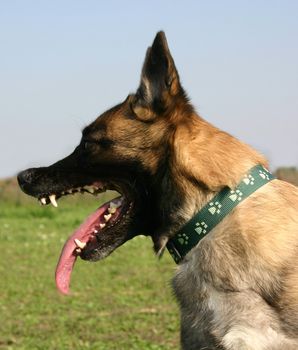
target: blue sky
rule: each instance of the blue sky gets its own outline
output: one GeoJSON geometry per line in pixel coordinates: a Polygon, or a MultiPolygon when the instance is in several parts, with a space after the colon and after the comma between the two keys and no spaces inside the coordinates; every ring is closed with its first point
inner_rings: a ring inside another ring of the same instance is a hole
{"type": "Polygon", "coordinates": [[[182,82],[202,117],[253,146],[267,156],[273,168],[283,165],[298,165],[298,19],[298,0],[269,1],[177,1],[173,0],[79,1],[27,1],[1,0],[0,8],[0,177],[12,176],[22,169],[31,166],[47,165],[68,154],[79,142],[81,129],[106,109],[119,102],[136,89],[146,49],[151,43],[157,31],[161,29],[165,30],[182,82]]]}

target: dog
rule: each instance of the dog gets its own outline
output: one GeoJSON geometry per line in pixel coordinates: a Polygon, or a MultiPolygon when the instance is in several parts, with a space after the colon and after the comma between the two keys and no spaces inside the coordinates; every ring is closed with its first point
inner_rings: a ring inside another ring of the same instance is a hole
{"type": "Polygon", "coordinates": [[[189,238],[183,230],[207,205],[211,214],[219,214],[223,208],[221,203],[213,198],[226,191],[236,204],[206,235],[207,224],[203,221],[196,223],[197,236],[204,233],[202,238],[176,259],[178,265],[172,284],[181,312],[181,347],[185,350],[211,349],[232,350],[298,350],[298,188],[290,184],[270,177],[266,159],[252,148],[225,132],[218,129],[200,117],[191,104],[182,85],[164,33],[158,32],[151,47],[148,48],[142,70],[140,84],[136,92],[130,95],[122,102],[104,113],[83,130],[80,143],[69,156],[48,167],[33,168],[22,171],[18,176],[19,185],[24,192],[39,199],[41,203],[57,205],[57,199],[70,193],[79,192],[99,193],[109,189],[119,192],[120,196],[102,206],[89,216],[67,241],[62,251],[56,272],[57,287],[63,293],[68,293],[71,270],[78,256],[85,260],[98,260],[103,259],[128,240],[139,234],[151,236],[156,254],[160,257],[166,248],[175,256],[175,239],[183,245],[189,238]],[[250,174],[251,168],[258,172],[257,176],[267,181],[242,200],[243,192],[237,188],[240,183],[253,186],[256,176],[250,174]]]}

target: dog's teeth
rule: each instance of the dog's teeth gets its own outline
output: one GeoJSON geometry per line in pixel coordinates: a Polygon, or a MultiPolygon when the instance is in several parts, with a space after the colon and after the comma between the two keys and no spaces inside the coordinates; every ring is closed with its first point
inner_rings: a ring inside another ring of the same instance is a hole
{"type": "Polygon", "coordinates": [[[84,186],[84,189],[88,192],[92,194],[96,191],[95,190],[93,187],[89,186],[84,186]]]}
{"type": "Polygon", "coordinates": [[[108,215],[104,215],[104,218],[107,223],[111,218],[112,215],[110,214],[106,214],[108,215]]]}
{"type": "Polygon", "coordinates": [[[76,253],[79,253],[77,254],[81,253],[82,250],[80,248],[77,248],[75,249],[76,253]]]}
{"type": "Polygon", "coordinates": [[[116,208],[108,208],[108,211],[110,214],[114,214],[116,212],[116,208]]]}
{"type": "Polygon", "coordinates": [[[46,197],[45,199],[44,197],[40,199],[40,201],[42,204],[43,205],[47,204],[46,203],[46,197]]]}
{"type": "Polygon", "coordinates": [[[96,230],[93,231],[95,234],[99,232],[96,230]]]}
{"type": "Polygon", "coordinates": [[[71,188],[70,190],[66,191],[70,194],[73,194],[71,193],[73,192],[71,188]]]}
{"type": "Polygon", "coordinates": [[[105,227],[107,225],[103,223],[104,224],[100,224],[100,227],[101,229],[105,227]]]}
{"type": "Polygon", "coordinates": [[[56,201],[56,197],[54,194],[49,196],[50,201],[54,207],[58,207],[58,205],[56,201]]]}
{"type": "Polygon", "coordinates": [[[111,209],[115,208],[116,209],[120,207],[121,205],[122,204],[118,201],[119,202],[110,202],[110,207],[111,209]]]}
{"type": "Polygon", "coordinates": [[[79,248],[84,249],[85,245],[86,247],[86,242],[82,242],[78,239],[75,239],[74,241],[75,243],[79,248]]]}

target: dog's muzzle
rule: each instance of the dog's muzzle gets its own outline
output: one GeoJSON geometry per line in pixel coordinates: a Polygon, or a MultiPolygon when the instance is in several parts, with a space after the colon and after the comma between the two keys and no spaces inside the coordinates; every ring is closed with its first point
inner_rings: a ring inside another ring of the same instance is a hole
{"type": "Polygon", "coordinates": [[[36,178],[36,173],[34,168],[30,168],[20,172],[17,176],[17,178],[19,185],[24,192],[27,193],[28,191],[28,187],[30,187],[34,182],[36,178]]]}

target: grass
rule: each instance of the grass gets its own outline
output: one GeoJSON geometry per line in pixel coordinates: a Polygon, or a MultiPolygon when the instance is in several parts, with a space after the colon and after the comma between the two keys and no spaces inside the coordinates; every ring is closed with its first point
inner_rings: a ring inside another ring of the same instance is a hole
{"type": "Polygon", "coordinates": [[[158,262],[153,253],[150,239],[140,237],[126,243],[105,260],[97,263],[78,261],[72,276],[71,295],[66,297],[59,294],[55,288],[54,271],[62,246],[66,238],[85,217],[99,205],[99,200],[84,200],[82,196],[61,200],[58,209],[49,206],[41,207],[34,201],[17,192],[6,197],[2,188],[0,199],[1,278],[0,283],[0,349],[86,349],[107,350],[159,349],[170,350],[179,348],[178,313],[176,303],[171,293],[170,281],[175,265],[167,254],[158,262]]]}

